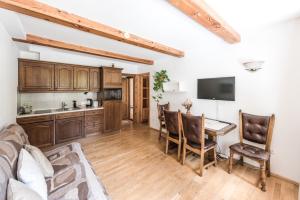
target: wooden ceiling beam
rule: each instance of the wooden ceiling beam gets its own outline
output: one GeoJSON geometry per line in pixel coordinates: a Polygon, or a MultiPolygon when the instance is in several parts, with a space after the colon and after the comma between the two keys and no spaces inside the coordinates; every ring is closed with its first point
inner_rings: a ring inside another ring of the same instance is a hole
{"type": "Polygon", "coordinates": [[[48,21],[65,26],[80,30],[86,32],[98,35],[104,37],[122,42],[144,48],[158,52],[170,55],[177,57],[184,57],[184,52],[168,46],[146,39],[133,34],[128,33],[106,25],[67,12],[37,1],[33,0],[0,0],[0,7],[6,9],[19,13],[48,21]]]}
{"type": "Polygon", "coordinates": [[[222,38],[227,42],[232,44],[240,42],[240,35],[231,27],[208,6],[204,1],[205,0],[168,0],[171,4],[193,19],[198,23],[200,24],[210,31],[222,38]]]}
{"type": "Polygon", "coordinates": [[[31,44],[44,46],[61,49],[66,50],[94,55],[104,57],[115,59],[122,60],[149,65],[153,65],[155,61],[151,60],[143,59],[126,55],[110,52],[98,49],[91,48],[77,45],[63,42],[46,38],[41,37],[29,34],[28,33],[26,39],[11,38],[14,40],[12,41],[14,41],[31,44]]]}

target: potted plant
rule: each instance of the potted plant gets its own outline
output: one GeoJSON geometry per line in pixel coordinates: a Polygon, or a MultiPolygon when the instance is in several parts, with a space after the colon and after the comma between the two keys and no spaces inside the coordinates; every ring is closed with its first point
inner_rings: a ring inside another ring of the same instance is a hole
{"type": "Polygon", "coordinates": [[[153,95],[152,98],[157,102],[159,102],[160,98],[161,100],[164,92],[163,84],[169,81],[170,81],[166,70],[162,70],[158,72],[156,72],[153,76],[154,80],[154,84],[153,89],[155,93],[154,97],[153,95]]]}

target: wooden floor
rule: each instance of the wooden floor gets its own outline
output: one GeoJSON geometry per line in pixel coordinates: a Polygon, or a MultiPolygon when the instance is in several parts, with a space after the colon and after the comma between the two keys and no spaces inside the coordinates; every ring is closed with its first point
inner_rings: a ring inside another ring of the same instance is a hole
{"type": "Polygon", "coordinates": [[[89,138],[81,140],[85,153],[93,166],[97,174],[102,180],[113,200],[144,200],[151,199],[168,200],[187,199],[185,200],[199,199],[204,200],[233,199],[239,200],[248,199],[258,200],[261,199],[278,199],[294,200],[298,199],[298,187],[293,184],[274,177],[267,178],[267,192],[262,192],[257,186],[258,174],[257,170],[246,166],[234,165],[232,175],[227,174],[227,161],[219,162],[218,167],[212,167],[204,171],[204,177],[198,177],[197,172],[199,158],[189,154],[185,167],[176,161],[176,148],[166,156],[164,153],[165,144],[163,140],[159,143],[157,139],[157,132],[144,126],[138,126],[132,127],[128,126],[120,132],[106,136],[89,138]]]}

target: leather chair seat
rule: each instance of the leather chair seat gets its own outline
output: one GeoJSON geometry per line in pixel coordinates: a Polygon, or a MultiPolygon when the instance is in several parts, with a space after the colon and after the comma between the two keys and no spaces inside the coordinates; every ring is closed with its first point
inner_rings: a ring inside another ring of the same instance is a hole
{"type": "MultiPolygon", "coordinates": [[[[205,145],[204,149],[208,149],[216,145],[216,141],[215,143],[213,140],[205,139],[205,145]]],[[[202,146],[199,144],[194,142],[188,141],[187,144],[194,148],[199,148],[202,146]]]]}
{"type": "Polygon", "coordinates": [[[236,143],[236,144],[230,146],[230,149],[237,153],[241,155],[243,155],[247,157],[259,160],[265,160],[265,161],[269,160],[270,156],[269,152],[267,152],[263,149],[247,144],[236,143]]]}
{"type": "Polygon", "coordinates": [[[169,132],[169,137],[171,137],[175,139],[179,139],[179,135],[177,133],[169,132]]]}

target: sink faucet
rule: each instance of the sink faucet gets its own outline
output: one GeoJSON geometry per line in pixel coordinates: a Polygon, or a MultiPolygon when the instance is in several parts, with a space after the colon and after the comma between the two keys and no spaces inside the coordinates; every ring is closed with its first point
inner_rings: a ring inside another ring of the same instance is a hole
{"type": "Polygon", "coordinates": [[[67,104],[63,101],[62,104],[62,109],[66,109],[67,104]]]}

